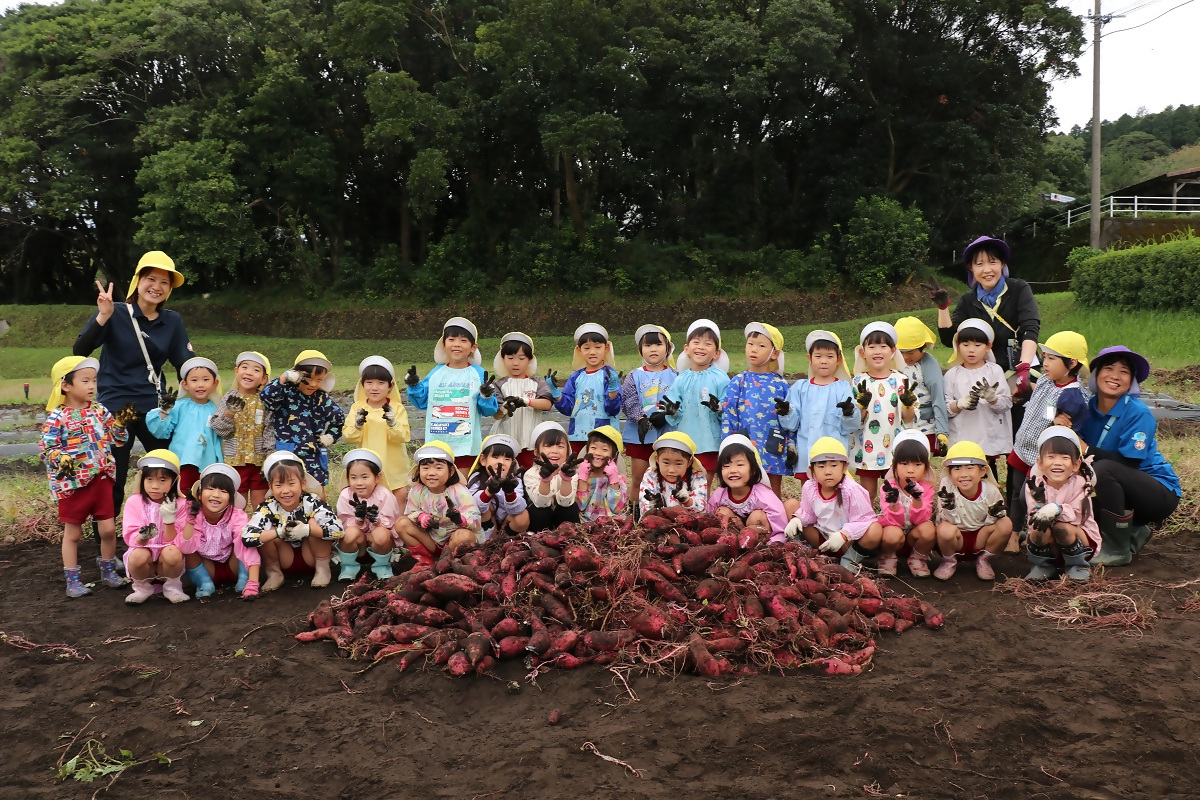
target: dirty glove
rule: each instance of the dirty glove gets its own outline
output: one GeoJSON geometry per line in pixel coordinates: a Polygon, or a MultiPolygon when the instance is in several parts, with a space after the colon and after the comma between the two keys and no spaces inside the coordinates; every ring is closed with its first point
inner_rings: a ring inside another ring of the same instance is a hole
{"type": "Polygon", "coordinates": [[[818,548],[820,552],[829,553],[838,553],[850,540],[843,531],[837,531],[829,535],[825,541],[820,544],[818,548]]]}
{"type": "Polygon", "coordinates": [[[144,544],[150,541],[158,532],[158,527],[152,524],[147,524],[138,529],[137,538],[139,543],[144,544]]]}
{"type": "Polygon", "coordinates": [[[919,285],[929,291],[931,297],[938,309],[947,309],[950,303],[948,291],[939,285],[936,279],[932,279],[927,283],[922,283],[919,285]]]}
{"type": "Polygon", "coordinates": [[[1029,375],[1031,367],[1029,363],[1023,362],[1019,362],[1014,369],[1015,377],[1017,378],[1016,385],[1016,394],[1025,395],[1031,393],[1031,388],[1029,375]]]}
{"type": "Polygon", "coordinates": [[[446,512],[446,519],[458,527],[463,527],[464,523],[462,515],[456,507],[450,506],[446,512]]]}
{"type": "Polygon", "coordinates": [[[176,520],[177,510],[175,501],[168,499],[163,502],[160,507],[160,517],[163,524],[174,524],[176,520]]]}
{"type": "Polygon", "coordinates": [[[672,496],[681,504],[685,505],[691,500],[691,495],[685,483],[681,479],[679,484],[672,493],[672,496]]]}
{"type": "Polygon", "coordinates": [[[544,480],[550,479],[559,468],[549,460],[546,456],[538,455],[533,460],[534,465],[538,467],[540,476],[544,480]]]}
{"type": "Polygon", "coordinates": [[[378,523],[379,519],[379,507],[374,505],[367,505],[365,513],[365,517],[366,521],[372,524],[378,523]]]}
{"type": "Polygon", "coordinates": [[[784,530],[784,533],[788,540],[796,541],[802,538],[803,532],[803,524],[799,518],[793,517],[788,523],[784,530]]]}
{"type": "Polygon", "coordinates": [[[942,487],[937,493],[943,510],[951,510],[955,508],[956,503],[956,499],[953,493],[946,487],[942,487]]]}
{"type": "Polygon", "coordinates": [[[900,392],[898,394],[899,401],[907,408],[914,406],[917,402],[917,398],[915,394],[909,386],[907,380],[901,384],[900,392]]]}
{"type": "Polygon", "coordinates": [[[226,410],[236,414],[242,411],[246,408],[246,401],[238,394],[232,394],[225,399],[226,410]]]}
{"type": "Polygon", "coordinates": [[[786,466],[790,469],[794,469],[798,462],[799,458],[797,450],[794,442],[789,441],[786,452],[785,459],[786,466]]]}
{"type": "Polygon", "coordinates": [[[418,527],[424,530],[429,530],[433,528],[434,523],[434,519],[433,515],[427,512],[420,512],[415,521],[418,527]]]}
{"type": "Polygon", "coordinates": [[[850,417],[854,412],[854,400],[852,396],[848,396],[845,400],[839,403],[835,404],[841,411],[844,417],[850,417]]]}
{"type": "Polygon", "coordinates": [[[649,432],[652,425],[650,418],[645,416],[637,422],[637,430],[640,443],[645,444],[645,437],[649,432]]]}
{"type": "Polygon", "coordinates": [[[923,495],[923,491],[918,483],[911,478],[907,478],[905,488],[908,494],[915,499],[921,499],[923,495]]]}
{"type": "Polygon", "coordinates": [[[868,383],[864,378],[857,387],[858,393],[856,399],[858,406],[863,410],[867,410],[871,403],[872,393],[868,383]]]}
{"type": "MultiPolygon", "coordinates": [[[[666,424],[665,417],[677,415],[680,411],[681,403],[677,401],[672,401],[670,398],[664,397],[656,404],[664,415],[664,425],[666,424]]],[[[652,414],[652,422],[654,421],[652,414]]]]}
{"type": "Polygon", "coordinates": [[[353,509],[354,515],[357,520],[365,520],[367,513],[367,502],[359,498],[355,495],[351,501],[351,505],[353,509]]]}
{"type": "Polygon", "coordinates": [[[325,448],[332,447],[335,441],[334,437],[329,432],[325,432],[319,435],[318,440],[321,446],[325,448]]]}
{"type": "Polygon", "coordinates": [[[404,380],[405,384],[409,387],[415,387],[421,382],[417,372],[416,366],[412,365],[406,373],[404,380]]]}
{"type": "Polygon", "coordinates": [[[168,387],[162,394],[160,399],[159,406],[160,411],[167,414],[174,406],[178,397],[178,393],[175,387],[168,387]]]}
{"type": "Polygon", "coordinates": [[[484,380],[479,389],[479,395],[485,399],[490,398],[496,393],[496,387],[494,382],[496,377],[495,375],[490,375],[485,369],[484,376],[484,380]]]}
{"type": "Polygon", "coordinates": [[[884,497],[887,504],[896,504],[899,500],[899,488],[891,484],[890,481],[885,480],[882,486],[884,497]]]}
{"type": "Polygon", "coordinates": [[[1046,496],[1044,484],[1038,483],[1035,477],[1031,475],[1027,480],[1026,484],[1035,503],[1043,505],[1046,501],[1046,496]]]}
{"type": "Polygon", "coordinates": [[[960,412],[973,410],[977,407],[979,399],[978,392],[978,387],[972,387],[968,394],[955,402],[960,412]]]}
{"type": "Polygon", "coordinates": [[[580,464],[585,460],[581,450],[579,453],[573,453],[569,454],[565,462],[559,467],[559,471],[565,476],[569,478],[573,476],[578,470],[580,464]]]}
{"type": "Polygon", "coordinates": [[[563,395],[558,385],[557,372],[558,371],[548,370],[544,378],[550,391],[551,395],[554,400],[558,400],[563,395]]]}
{"type": "Polygon", "coordinates": [[[981,381],[979,397],[990,405],[996,403],[997,399],[997,391],[999,384],[995,383],[989,384],[985,381],[981,381]]]}
{"type": "Polygon", "coordinates": [[[292,384],[299,384],[303,376],[299,370],[295,369],[290,369],[285,372],[283,378],[284,382],[292,384]]]}
{"type": "Polygon", "coordinates": [[[390,401],[385,400],[384,404],[382,407],[383,417],[388,427],[394,427],[397,419],[397,411],[391,406],[390,401]]]}
{"type": "Polygon", "coordinates": [[[309,535],[309,527],[308,522],[293,518],[287,521],[279,533],[281,539],[287,542],[292,543],[302,542],[309,535]]]}
{"type": "Polygon", "coordinates": [[[368,410],[365,408],[360,408],[355,412],[354,425],[356,429],[360,429],[364,426],[368,416],[368,410]]]}
{"type": "Polygon", "coordinates": [[[123,428],[128,428],[129,424],[137,419],[138,413],[133,403],[126,403],[114,416],[114,422],[116,426],[123,428]]]}
{"type": "Polygon", "coordinates": [[[999,500],[988,508],[989,515],[998,519],[1007,516],[1007,508],[1004,500],[999,500]]]}
{"type": "Polygon", "coordinates": [[[774,398],[775,411],[778,416],[786,416],[791,413],[790,403],[784,398],[774,398]]]}
{"type": "Polygon", "coordinates": [[[527,407],[527,403],[523,398],[516,396],[509,396],[504,399],[502,406],[507,415],[511,415],[518,409],[527,407]]]}
{"type": "Polygon", "coordinates": [[[502,492],[503,479],[498,469],[491,467],[485,468],[484,491],[491,499],[497,496],[502,492]]]}
{"type": "Polygon", "coordinates": [[[709,394],[706,400],[703,401],[699,404],[706,407],[720,418],[721,414],[721,406],[719,398],[715,395],[709,394]]]}
{"type": "Polygon", "coordinates": [[[606,370],[606,383],[605,387],[608,394],[619,393],[622,379],[623,379],[623,373],[618,373],[614,370],[606,370]]]}
{"type": "Polygon", "coordinates": [[[934,448],[933,446],[931,455],[938,457],[944,457],[948,449],[948,435],[943,433],[938,433],[935,437],[934,448]]]}
{"type": "Polygon", "coordinates": [[[1031,524],[1036,530],[1043,531],[1048,531],[1059,520],[1062,511],[1060,505],[1053,503],[1042,506],[1031,516],[1031,524]]]}
{"type": "Polygon", "coordinates": [[[657,509],[666,508],[665,502],[661,493],[656,493],[650,489],[646,489],[643,494],[646,501],[650,504],[651,508],[657,509]]]}
{"type": "Polygon", "coordinates": [[[74,476],[75,470],[74,460],[70,455],[63,454],[58,458],[57,469],[55,476],[55,480],[68,480],[74,476]]]}

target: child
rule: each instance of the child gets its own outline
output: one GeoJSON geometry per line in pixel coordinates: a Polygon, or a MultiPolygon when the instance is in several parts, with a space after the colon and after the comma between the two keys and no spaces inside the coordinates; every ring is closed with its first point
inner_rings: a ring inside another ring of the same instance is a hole
{"type": "Polygon", "coordinates": [[[688,435],[675,430],[658,436],[654,443],[650,461],[639,488],[639,512],[643,516],[665,507],[683,506],[698,512],[705,511],[708,498],[708,477],[703,467],[695,455],[695,444],[688,435]]]}
{"type": "Polygon", "coordinates": [[[855,357],[854,398],[860,408],[861,426],[854,442],[854,461],[857,477],[870,498],[876,495],[879,480],[891,466],[891,446],[894,439],[915,416],[916,397],[907,386],[907,379],[903,371],[905,364],[896,347],[897,331],[887,322],[873,322],[863,328],[855,357]]]}
{"type": "Polygon", "coordinates": [[[419,448],[413,457],[416,463],[411,473],[412,482],[404,514],[397,519],[396,530],[420,567],[431,566],[444,547],[452,550],[461,544],[481,541],[481,522],[478,510],[462,475],[455,466],[454,450],[446,442],[432,441],[419,448]]]}
{"type": "Polygon", "coordinates": [[[517,460],[522,469],[528,469],[532,464],[533,454],[531,432],[542,420],[544,413],[552,408],[553,398],[546,380],[537,376],[538,368],[531,338],[520,332],[509,332],[502,338],[500,349],[493,360],[494,373],[505,376],[496,381],[499,399],[499,408],[495,415],[497,421],[492,425],[491,433],[507,435],[515,439],[519,445],[517,460]]]}
{"type": "MultiPolygon", "coordinates": [[[[839,441],[849,450],[850,439],[860,426],[861,418],[854,406],[852,385],[845,365],[840,337],[830,331],[814,330],[807,335],[805,344],[809,365],[808,378],[796,381],[787,392],[787,413],[780,417],[780,424],[787,432],[794,432],[794,453],[789,452],[791,466],[795,468],[799,453],[808,453],[817,440],[828,437],[839,441]]],[[[797,472],[794,476],[803,483],[809,478],[806,472],[797,472]]]]}
{"type": "Polygon", "coordinates": [[[530,516],[516,456],[521,449],[515,438],[502,434],[492,434],[483,440],[483,448],[468,477],[468,487],[474,499],[481,518],[481,530],[485,541],[502,529],[514,534],[527,532],[530,525],[530,516]]]}
{"type": "Polygon", "coordinates": [[[1069,331],[1053,334],[1042,346],[1042,371],[1026,404],[1021,424],[1014,438],[1014,447],[1007,460],[1009,470],[1006,487],[1013,487],[1009,494],[1010,512],[1015,528],[1023,528],[1026,520],[1025,496],[1021,488],[1038,458],[1039,438],[1042,432],[1054,424],[1079,429],[1087,415],[1090,393],[1081,385],[1087,381],[1088,345],[1083,335],[1069,331]]]}
{"type": "Polygon", "coordinates": [[[927,436],[930,449],[933,454],[943,455],[948,447],[948,419],[941,367],[933,355],[925,352],[925,348],[936,343],[933,332],[917,317],[903,317],[896,322],[897,344],[905,363],[904,372],[911,390],[917,398],[916,413],[913,426],[927,436]]]}
{"type": "MultiPolygon", "coordinates": [[[[305,473],[315,481],[317,495],[323,499],[325,485],[329,479],[328,450],[339,438],[345,422],[344,412],[329,394],[336,385],[331,363],[320,351],[304,350],[296,357],[293,367],[264,388],[260,395],[265,409],[272,415],[277,451],[295,452],[304,465],[305,473]]],[[[271,562],[267,559],[268,583],[272,583],[271,562]]]]}
{"type": "Polygon", "coordinates": [[[991,348],[992,328],[982,320],[973,318],[962,321],[953,339],[955,351],[949,363],[962,362],[947,371],[944,377],[946,399],[949,416],[949,438],[951,445],[961,441],[974,442],[984,449],[993,476],[997,477],[996,460],[1011,451],[1013,442],[1010,411],[1014,402],[1003,371],[995,361],[991,348]]]}
{"type": "Polygon", "coordinates": [[[313,568],[312,588],[324,588],[331,582],[330,559],[332,544],[343,537],[344,529],[336,514],[318,494],[322,488],[316,479],[306,473],[304,460],[294,451],[281,450],[265,458],[263,471],[270,488],[266,499],[249,519],[243,531],[243,544],[250,548],[264,548],[260,556],[268,577],[261,587],[262,592],[272,592],[283,584],[284,572],[296,565],[296,551],[299,550],[301,563],[313,568]]]}
{"type": "Polygon", "coordinates": [[[369,356],[360,363],[358,368],[360,379],[355,390],[355,401],[342,428],[342,436],[346,442],[374,452],[382,465],[382,486],[393,493],[397,506],[394,517],[398,516],[407,496],[408,478],[411,466],[406,447],[411,435],[409,419],[401,399],[392,362],[380,356],[369,356]]]}
{"type": "Polygon", "coordinates": [[[790,387],[781,374],[784,368],[784,337],[778,329],[765,323],[752,322],[745,326],[747,369],[729,380],[723,396],[721,423],[723,437],[737,432],[746,435],[757,447],[772,489],[778,497],[781,493],[783,475],[792,473],[787,464],[788,437],[780,423],[780,418],[791,412],[787,397],[790,387]]]}
{"type": "MultiPolygon", "coordinates": [[[[847,476],[849,457],[846,447],[836,439],[827,436],[814,442],[808,457],[808,480],[803,484],[800,503],[785,529],[786,538],[795,540],[801,537],[810,545],[831,556],[841,555],[840,564],[847,569],[857,572],[863,560],[883,544],[883,530],[875,514],[871,498],[866,489],[847,476]]],[[[885,546],[893,554],[902,540],[894,540],[885,546]]]]}
{"type": "Polygon", "coordinates": [[[276,449],[272,416],[261,400],[260,393],[269,381],[271,370],[270,362],[262,353],[247,351],[239,354],[235,361],[235,385],[219,402],[210,422],[213,431],[221,438],[224,461],[234,467],[240,479],[240,491],[253,509],[265,499],[267,484],[261,470],[264,458],[276,449]]]}
{"type": "Polygon", "coordinates": [[[552,529],[563,523],[579,522],[579,508],[576,502],[578,484],[577,471],[584,457],[571,451],[566,430],[555,421],[546,421],[536,426],[531,435],[534,445],[534,466],[524,473],[523,480],[530,516],[529,531],[534,532],[552,529]]]}
{"type": "Polygon", "coordinates": [[[169,449],[178,456],[181,466],[179,481],[181,495],[186,495],[199,476],[200,470],[222,460],[222,443],[209,422],[218,408],[211,398],[220,395],[220,381],[215,363],[204,357],[193,357],[184,362],[179,371],[180,383],[178,399],[175,390],[170,388],[161,396],[158,414],[148,413],[145,422],[150,433],[161,439],[170,439],[169,449]]]}
{"type": "Polygon", "coordinates": [[[401,512],[395,496],[383,482],[384,462],[378,453],[370,449],[360,448],[349,451],[342,459],[347,484],[338,497],[336,509],[345,534],[335,548],[340,567],[338,581],[354,580],[361,570],[357,559],[364,551],[369,553],[372,560],[371,572],[377,580],[393,576],[391,564],[393,549],[400,540],[395,531],[396,521],[401,512]]]}
{"type": "Polygon", "coordinates": [[[135,479],[134,492],[126,501],[123,510],[123,537],[129,549],[123,554],[127,574],[132,580],[132,592],[125,598],[128,604],[141,604],[155,593],[153,580],[162,579],[162,595],[172,603],[186,602],[191,598],[183,591],[181,579],[184,571],[184,557],[175,540],[177,533],[175,524],[179,505],[177,487],[180,468],[178,457],[170,450],[156,449],[145,454],[136,462],[139,472],[135,479]]]}
{"type": "Polygon", "coordinates": [[[723,440],[718,451],[719,487],[713,491],[708,500],[707,511],[716,515],[726,524],[735,516],[747,526],[756,526],[769,532],[771,542],[783,541],[787,520],[787,514],[780,499],[763,481],[764,475],[757,449],[745,435],[733,434],[723,440]]]}
{"type": "Polygon", "coordinates": [[[878,571],[881,575],[895,576],[898,558],[892,546],[900,547],[906,544],[912,549],[906,563],[913,577],[929,578],[928,560],[937,540],[933,513],[936,502],[934,485],[936,481],[931,464],[931,452],[927,434],[911,429],[900,433],[893,442],[892,467],[881,483],[879,502],[881,513],[879,521],[882,527],[884,555],[879,558],[878,571]]]}
{"type": "Polygon", "coordinates": [[[977,575],[980,580],[991,581],[996,577],[989,560],[1004,547],[1012,533],[1012,523],[1006,512],[1004,499],[989,468],[985,453],[979,445],[968,441],[961,441],[951,445],[944,462],[938,495],[939,507],[937,514],[937,541],[942,560],[933,576],[941,580],[948,580],[954,575],[959,557],[975,557],[977,575]]]}
{"type": "Polygon", "coordinates": [[[642,359],[642,365],[625,376],[621,386],[622,406],[626,419],[622,432],[631,466],[631,486],[640,486],[651,460],[653,444],[667,428],[665,416],[654,414],[659,400],[677,377],[671,338],[666,329],[655,325],[641,325],[634,334],[635,344],[642,359]]]}
{"type": "Polygon", "coordinates": [[[40,456],[46,467],[50,490],[58,505],[59,520],[65,526],[61,550],[68,597],[76,598],[92,594],[81,580],[77,553],[83,524],[92,516],[99,532],[101,555],[98,559],[102,582],[111,589],[126,585],[116,568],[115,510],[113,506],[113,483],[115,475],[113,448],[121,446],[128,437],[127,425],[136,417],[136,411],[130,403],[114,417],[104,406],[96,402],[98,359],[69,356],[58,361],[51,370],[52,390],[46,407],[49,414],[41,429],[40,456]]]}
{"type": "Polygon", "coordinates": [[[211,596],[215,591],[214,581],[216,564],[229,564],[238,575],[235,590],[240,592],[243,600],[254,601],[259,593],[260,554],[242,543],[242,534],[248,520],[242,496],[238,492],[241,476],[229,465],[218,463],[205,468],[191,490],[191,503],[181,503],[176,527],[183,530],[174,539],[184,556],[186,572],[196,590],[195,597],[199,599],[211,596]]]}
{"type": "Polygon", "coordinates": [[[468,319],[454,316],[445,323],[442,336],[434,348],[434,359],[437,364],[424,379],[419,379],[415,366],[410,367],[405,379],[409,399],[417,409],[428,410],[425,422],[425,442],[439,441],[448,445],[453,452],[456,470],[468,469],[480,451],[482,439],[482,418],[495,416],[499,407],[495,383],[480,366],[481,358],[476,344],[478,331],[468,319]]]}
{"type": "Polygon", "coordinates": [[[628,505],[628,494],[626,478],[619,472],[619,463],[623,442],[620,434],[612,425],[603,425],[589,432],[585,450],[586,458],[578,468],[577,499],[580,509],[580,519],[584,522],[599,521],[626,514],[628,505]]]}
{"type": "Polygon", "coordinates": [[[721,331],[711,320],[698,319],[689,326],[683,355],[679,359],[679,375],[660,400],[658,410],[651,415],[652,423],[658,413],[673,427],[687,434],[696,444],[697,456],[711,480],[718,470],[718,453],[721,440],[721,402],[728,384],[729,358],[721,348],[721,331]]]}
{"type": "Polygon", "coordinates": [[[1068,579],[1086,583],[1091,577],[1089,558],[1101,548],[1101,536],[1091,502],[1093,474],[1090,465],[1081,458],[1082,445],[1079,438],[1072,429],[1062,426],[1051,426],[1041,433],[1038,440],[1038,458],[1025,487],[1026,501],[1032,511],[1029,534],[1028,557],[1033,566],[1026,580],[1037,581],[1048,580],[1057,574],[1056,555],[1061,556],[1068,579]]]}
{"type": "Polygon", "coordinates": [[[570,418],[568,436],[572,450],[577,453],[584,448],[589,432],[600,426],[609,425],[618,418],[621,408],[621,386],[620,377],[615,367],[615,356],[607,331],[600,324],[586,323],[576,329],[573,337],[576,343],[572,364],[573,371],[560,391],[557,387],[556,372],[547,373],[547,382],[554,400],[554,407],[570,418]]]}

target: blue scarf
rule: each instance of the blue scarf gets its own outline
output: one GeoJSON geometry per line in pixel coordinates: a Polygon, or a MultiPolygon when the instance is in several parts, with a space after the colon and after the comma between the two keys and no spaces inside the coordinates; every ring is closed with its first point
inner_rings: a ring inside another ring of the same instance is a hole
{"type": "Polygon", "coordinates": [[[994,310],[996,307],[1000,296],[1006,287],[1006,280],[1002,275],[1000,279],[991,291],[985,290],[981,284],[977,284],[975,288],[978,299],[987,307],[994,310]]]}

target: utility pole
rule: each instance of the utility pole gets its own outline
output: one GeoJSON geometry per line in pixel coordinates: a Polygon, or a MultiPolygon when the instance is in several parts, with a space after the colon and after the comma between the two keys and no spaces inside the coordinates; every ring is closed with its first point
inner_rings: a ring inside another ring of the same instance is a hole
{"type": "Polygon", "coordinates": [[[1101,0],[1095,0],[1094,14],[1090,18],[1093,23],[1093,100],[1091,158],[1090,225],[1090,246],[1096,249],[1100,249],[1101,213],[1101,130],[1100,107],[1100,43],[1102,26],[1113,18],[1113,15],[1103,16],[1101,12],[1101,0]]]}

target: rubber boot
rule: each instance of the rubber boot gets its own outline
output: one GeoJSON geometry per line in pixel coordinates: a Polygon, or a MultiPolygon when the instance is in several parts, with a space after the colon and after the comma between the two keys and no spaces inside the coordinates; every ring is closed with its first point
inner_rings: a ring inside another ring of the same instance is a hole
{"type": "Polygon", "coordinates": [[[235,591],[239,593],[243,592],[245,589],[249,580],[249,574],[246,565],[239,560],[237,579],[235,586],[235,591]]]}
{"type": "Polygon", "coordinates": [[[859,572],[862,562],[871,554],[858,547],[857,543],[852,543],[841,557],[840,564],[843,568],[855,573],[859,572]]]}
{"type": "Polygon", "coordinates": [[[82,583],[80,576],[81,568],[77,566],[74,568],[64,568],[64,572],[66,583],[66,593],[68,597],[73,598],[83,597],[92,594],[91,590],[82,583]]]}
{"type": "Polygon", "coordinates": [[[101,582],[106,586],[110,588],[120,588],[125,586],[128,582],[117,572],[117,559],[114,558],[106,560],[97,558],[97,561],[101,571],[101,582]]]}
{"type": "MultiPolygon", "coordinates": [[[[165,578],[163,582],[163,596],[172,603],[176,604],[189,601],[191,599],[183,590],[182,585],[181,576],[172,578],[165,578]]],[[[200,568],[204,568],[202,564],[200,568]]]]}
{"type": "Polygon", "coordinates": [[[913,577],[920,578],[927,578],[931,575],[928,565],[929,555],[914,550],[909,556],[907,560],[907,565],[909,570],[913,577]]]}
{"type": "MultiPolygon", "coordinates": [[[[185,569],[186,573],[190,581],[196,590],[195,595],[197,599],[201,599],[209,597],[215,593],[215,586],[203,562],[195,567],[185,569]]],[[[164,585],[164,594],[166,590],[164,585]]]]}
{"type": "Polygon", "coordinates": [[[376,553],[372,550],[367,550],[374,563],[370,568],[375,578],[380,580],[393,577],[393,572],[391,564],[391,558],[392,554],[390,551],[382,554],[376,553]]]}
{"type": "Polygon", "coordinates": [[[279,588],[283,585],[285,578],[281,566],[277,563],[264,565],[264,569],[266,573],[266,580],[261,584],[260,592],[270,592],[279,588]]]}
{"type": "Polygon", "coordinates": [[[331,580],[330,563],[330,558],[315,558],[314,569],[314,576],[309,585],[313,588],[324,588],[328,586],[331,580]]]}
{"type": "Polygon", "coordinates": [[[1149,540],[1152,536],[1152,532],[1149,526],[1143,525],[1133,527],[1131,522],[1132,531],[1131,532],[1131,552],[1136,555],[1149,540]]]}
{"type": "Polygon", "coordinates": [[[1087,560],[1092,555],[1092,550],[1077,540],[1059,550],[1066,568],[1066,577],[1075,582],[1088,582],[1091,578],[1091,568],[1087,560]]]}
{"type": "Polygon", "coordinates": [[[1128,565],[1132,560],[1131,540],[1132,536],[1132,512],[1127,510],[1125,515],[1119,517],[1105,511],[1100,511],[1096,516],[1102,539],[1102,545],[1099,552],[1091,559],[1090,564],[1094,567],[1098,566],[1111,567],[1128,565]]]}
{"type": "Polygon", "coordinates": [[[351,552],[346,552],[335,546],[339,561],[340,569],[338,577],[338,581],[351,581],[357,578],[361,570],[361,566],[357,561],[358,555],[357,551],[351,552]]]}
{"type": "Polygon", "coordinates": [[[132,584],[132,592],[125,598],[125,602],[129,604],[141,604],[156,593],[152,581],[148,579],[144,580],[133,579],[132,584]]]}
{"type": "Polygon", "coordinates": [[[948,556],[942,556],[941,561],[934,573],[935,578],[941,580],[949,580],[955,573],[958,561],[956,553],[948,556]]]}
{"type": "Polygon", "coordinates": [[[1054,551],[1049,545],[1037,545],[1030,543],[1028,547],[1028,558],[1033,567],[1026,576],[1027,581],[1045,581],[1055,578],[1057,574],[1057,565],[1054,551]]]}

